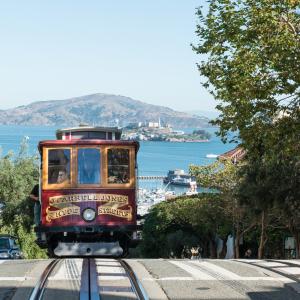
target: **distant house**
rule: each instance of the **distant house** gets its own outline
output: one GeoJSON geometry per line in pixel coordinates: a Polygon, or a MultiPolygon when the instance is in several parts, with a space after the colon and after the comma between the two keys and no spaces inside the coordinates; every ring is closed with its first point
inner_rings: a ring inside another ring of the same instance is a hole
{"type": "Polygon", "coordinates": [[[234,164],[240,161],[244,158],[246,154],[246,150],[240,146],[237,146],[237,147],[231,150],[226,152],[223,154],[219,155],[218,159],[221,160],[231,160],[234,164]]]}
{"type": "Polygon", "coordinates": [[[157,122],[148,122],[148,127],[151,128],[159,128],[160,126],[161,125],[157,122]]]}

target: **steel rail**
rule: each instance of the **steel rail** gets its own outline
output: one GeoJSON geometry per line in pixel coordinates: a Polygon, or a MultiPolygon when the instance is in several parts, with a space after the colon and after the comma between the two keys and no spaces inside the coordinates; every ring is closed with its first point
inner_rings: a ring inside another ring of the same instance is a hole
{"type": "Polygon", "coordinates": [[[80,295],[79,299],[82,300],[100,300],[100,297],[98,285],[98,275],[97,273],[95,259],[84,258],[82,266],[81,280],[80,295]]]}
{"type": "Polygon", "coordinates": [[[119,260],[119,262],[124,269],[127,274],[132,286],[132,288],[137,297],[138,300],[148,300],[149,298],[146,293],[140,282],[136,276],[130,265],[125,261],[123,260],[119,260]]]}
{"type": "MultiPolygon", "coordinates": [[[[268,266],[264,266],[250,262],[239,260],[239,262],[253,266],[264,269],[282,276],[294,281],[297,283],[300,283],[300,279],[295,275],[286,273],[276,269],[268,266]]],[[[293,264],[288,262],[284,262],[281,260],[277,260],[267,259],[264,261],[272,262],[276,262],[284,264],[284,263],[289,266],[291,267],[295,267],[295,264],[293,264]]]]}
{"type": "Polygon", "coordinates": [[[38,280],[38,281],[31,293],[29,300],[38,300],[42,299],[43,294],[45,289],[45,285],[49,277],[56,265],[62,261],[61,259],[55,259],[50,262],[44,270],[39,279],[38,280]]]}

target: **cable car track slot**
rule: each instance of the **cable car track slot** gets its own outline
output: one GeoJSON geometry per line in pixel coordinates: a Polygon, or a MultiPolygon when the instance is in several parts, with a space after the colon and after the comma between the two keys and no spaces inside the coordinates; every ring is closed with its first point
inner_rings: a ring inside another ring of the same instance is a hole
{"type": "Polygon", "coordinates": [[[97,272],[96,267],[95,260],[93,259],[83,259],[81,278],[80,296],[80,300],[100,300],[98,284],[97,272]]]}

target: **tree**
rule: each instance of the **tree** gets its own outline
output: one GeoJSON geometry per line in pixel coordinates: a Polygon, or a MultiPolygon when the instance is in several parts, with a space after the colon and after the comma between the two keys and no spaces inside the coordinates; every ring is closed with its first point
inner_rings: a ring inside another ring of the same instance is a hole
{"type": "Polygon", "coordinates": [[[199,38],[199,44],[192,48],[199,54],[205,54],[205,60],[201,61],[198,66],[201,75],[208,79],[203,84],[220,103],[217,107],[222,114],[214,123],[221,126],[220,134],[225,141],[228,131],[239,131],[239,135],[247,148],[257,144],[256,133],[267,129],[272,126],[274,118],[278,117],[279,113],[291,114],[299,109],[300,77],[299,63],[300,59],[300,16],[297,12],[299,1],[263,0],[256,1],[250,0],[210,0],[209,13],[204,17],[200,8],[197,13],[200,21],[196,32],[199,38]]]}
{"type": "MultiPolygon", "coordinates": [[[[220,103],[216,106],[220,111],[220,116],[213,122],[220,127],[220,135],[224,141],[228,141],[230,132],[238,132],[232,140],[240,139],[247,152],[248,166],[244,183],[244,187],[249,183],[252,188],[244,188],[245,198],[255,205],[260,203],[261,225],[261,245],[259,253],[262,257],[262,247],[266,240],[265,231],[265,218],[267,211],[275,206],[285,209],[285,214],[289,215],[290,207],[299,201],[299,193],[295,188],[299,182],[299,145],[300,119],[299,115],[300,93],[300,25],[299,2],[291,0],[282,1],[276,0],[244,0],[211,0],[208,13],[205,17],[199,8],[198,13],[200,22],[196,32],[199,38],[199,44],[193,47],[197,54],[205,54],[205,60],[201,61],[198,66],[200,74],[207,78],[203,84],[220,103]],[[272,181],[280,184],[275,189],[272,185],[272,181]],[[282,172],[273,172],[275,165],[282,172]]],[[[288,227],[293,228],[294,236],[299,239],[299,233],[297,221],[299,214],[298,207],[293,213],[292,224],[288,227]]]]}
{"type": "Polygon", "coordinates": [[[18,155],[14,155],[12,152],[0,158],[0,201],[4,206],[4,207],[0,215],[0,232],[17,236],[21,246],[21,248],[26,258],[45,258],[46,256],[45,251],[41,250],[34,242],[36,238],[32,228],[33,222],[33,201],[28,199],[28,196],[34,184],[38,182],[39,175],[38,162],[37,157],[29,156],[27,150],[27,145],[24,141],[21,145],[18,155]]]}
{"type": "Polygon", "coordinates": [[[173,200],[162,202],[154,206],[146,218],[143,230],[143,239],[141,247],[144,256],[149,257],[169,257],[173,252],[172,256],[179,257],[185,245],[190,247],[199,245],[203,250],[204,256],[216,257],[216,245],[215,241],[216,235],[222,235],[226,230],[226,233],[230,232],[231,224],[226,217],[224,213],[224,205],[218,194],[202,194],[189,197],[179,197],[173,200]]]}
{"type": "MultiPolygon", "coordinates": [[[[237,191],[243,175],[240,169],[246,164],[242,162],[235,164],[227,160],[220,161],[219,160],[209,165],[203,166],[198,166],[190,165],[190,173],[196,177],[198,183],[201,187],[208,188],[218,193],[224,204],[224,212],[228,219],[231,220],[232,228],[235,238],[235,258],[240,258],[240,246],[239,242],[243,237],[243,236],[257,225],[257,219],[251,208],[250,210],[246,203],[241,203],[240,199],[237,194],[237,191]]],[[[227,231],[222,237],[224,240],[224,245],[226,245],[227,237],[229,232],[227,231]]],[[[223,252],[226,252],[224,248],[223,252]]]]}

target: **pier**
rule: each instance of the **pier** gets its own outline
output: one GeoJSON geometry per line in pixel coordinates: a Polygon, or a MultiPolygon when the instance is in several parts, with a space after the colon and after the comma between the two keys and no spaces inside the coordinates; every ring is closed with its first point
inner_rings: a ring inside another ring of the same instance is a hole
{"type": "Polygon", "coordinates": [[[138,176],[137,179],[140,180],[162,180],[166,177],[164,176],[138,176]]]}

